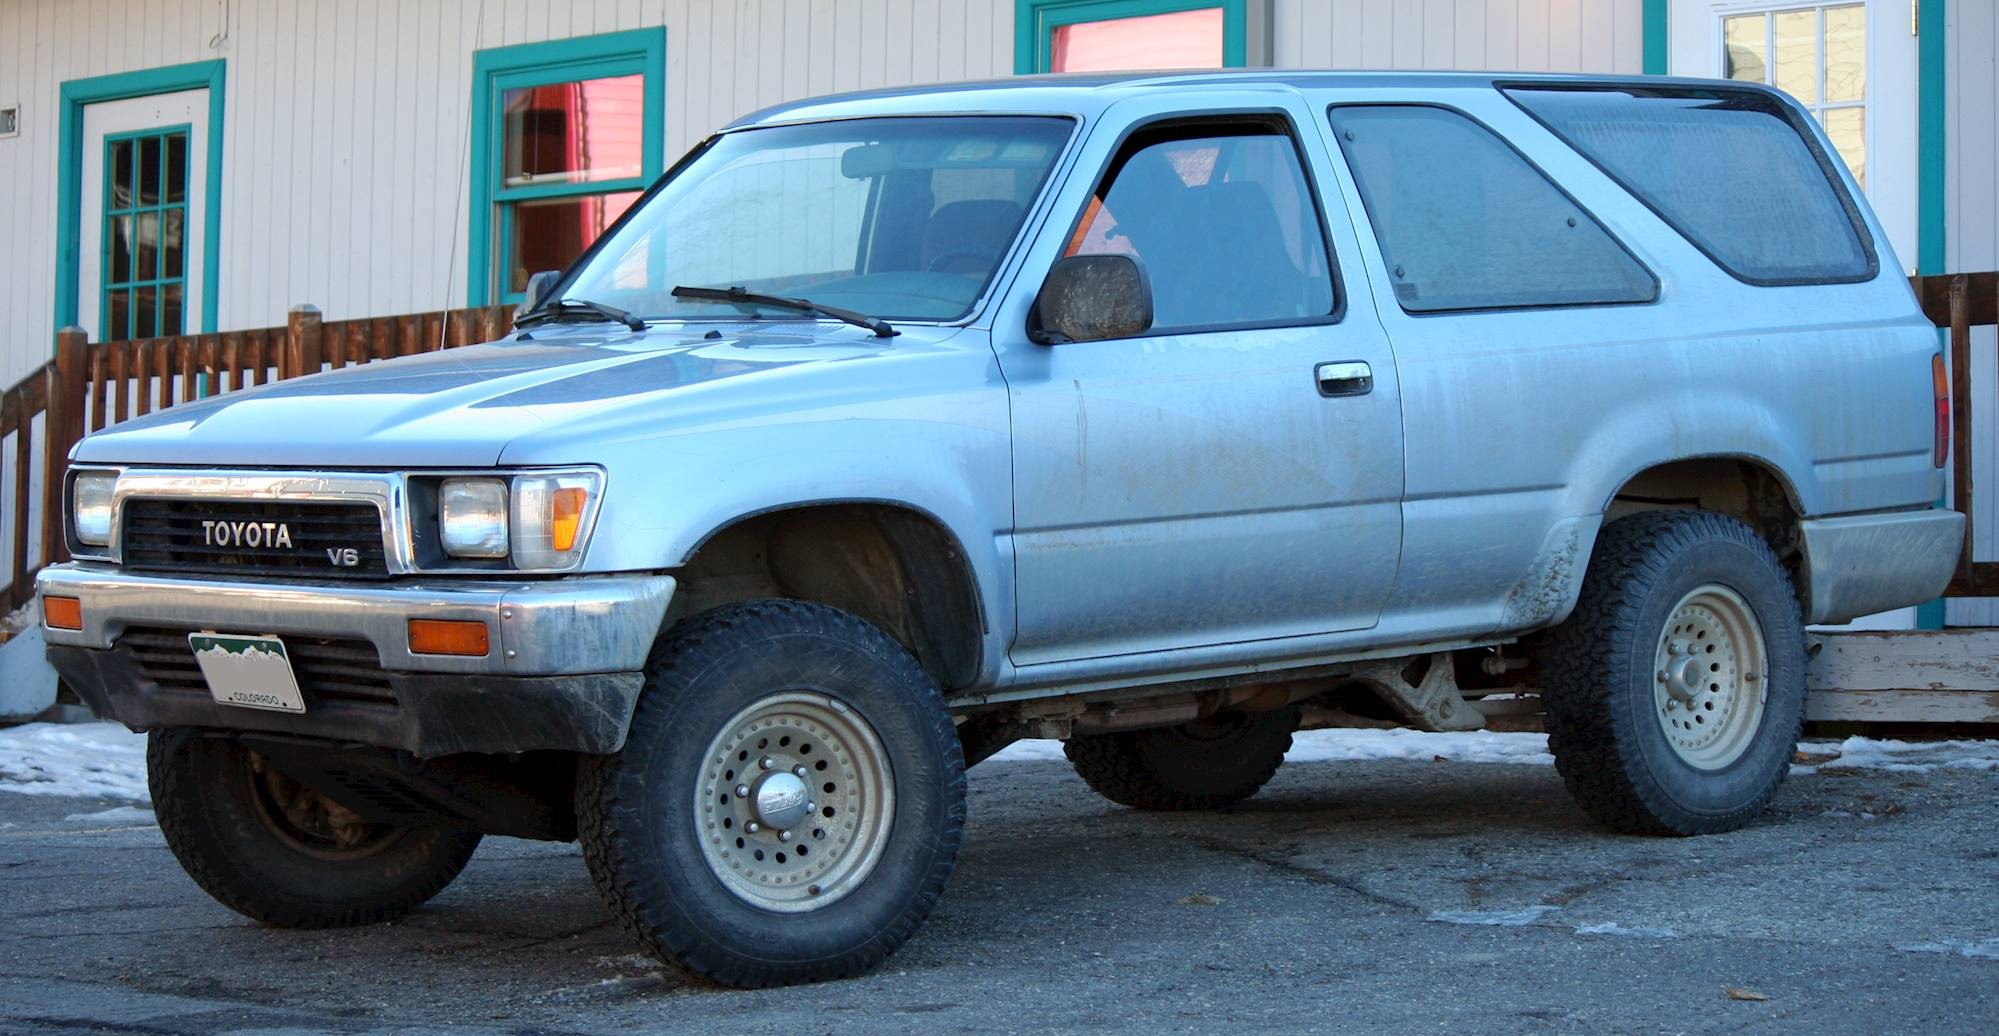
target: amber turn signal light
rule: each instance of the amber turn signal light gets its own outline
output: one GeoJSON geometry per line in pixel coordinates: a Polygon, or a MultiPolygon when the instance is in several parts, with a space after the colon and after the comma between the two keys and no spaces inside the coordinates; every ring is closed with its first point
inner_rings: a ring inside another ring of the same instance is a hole
{"type": "Polygon", "coordinates": [[[1942,356],[1938,354],[1932,356],[1932,365],[1935,435],[1933,450],[1933,465],[1938,468],[1943,468],[1949,458],[1952,441],[1952,400],[1947,372],[1942,356]]]}
{"type": "Polygon", "coordinates": [[[43,597],[42,608],[45,623],[49,628],[80,631],[83,627],[79,597],[43,597]]]}
{"type": "Polygon", "coordinates": [[[410,619],[408,623],[408,644],[411,652],[417,654],[466,656],[486,656],[489,651],[488,628],[484,622],[473,620],[444,620],[410,619]]]}

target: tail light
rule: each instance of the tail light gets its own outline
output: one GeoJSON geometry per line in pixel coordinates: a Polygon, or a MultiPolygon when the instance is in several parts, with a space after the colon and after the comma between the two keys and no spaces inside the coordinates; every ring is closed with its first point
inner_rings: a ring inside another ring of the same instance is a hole
{"type": "Polygon", "coordinates": [[[1950,454],[1952,423],[1950,388],[1942,355],[1932,355],[1933,390],[1935,433],[1933,452],[1933,464],[1939,468],[1944,467],[1950,454]]]}

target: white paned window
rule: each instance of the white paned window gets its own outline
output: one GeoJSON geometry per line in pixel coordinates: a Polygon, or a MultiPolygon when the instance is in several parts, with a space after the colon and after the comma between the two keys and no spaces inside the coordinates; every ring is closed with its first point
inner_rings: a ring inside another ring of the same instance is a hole
{"type": "Polygon", "coordinates": [[[1867,132],[1867,64],[1866,11],[1863,3],[1774,5],[1765,9],[1730,10],[1721,17],[1721,68],[1726,78],[1769,84],[1789,93],[1814,114],[1863,189],[1866,184],[1867,132]]]}

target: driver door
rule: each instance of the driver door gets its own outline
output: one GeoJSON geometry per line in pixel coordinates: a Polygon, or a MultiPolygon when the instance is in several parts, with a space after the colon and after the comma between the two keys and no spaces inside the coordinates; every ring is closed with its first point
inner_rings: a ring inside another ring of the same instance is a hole
{"type": "MultiPolygon", "coordinates": [[[[1060,236],[1059,248],[1038,247],[1027,268],[1036,279],[1060,256],[1118,251],[1136,257],[1150,280],[1155,312],[1151,331],[1129,338],[1035,346],[1020,332],[995,332],[1012,404],[1018,622],[1011,660],[1022,666],[1368,628],[1375,624],[1396,577],[1401,538],[1402,440],[1395,362],[1364,285],[1348,288],[1339,272],[1362,270],[1351,228],[1336,211],[1330,221],[1313,183],[1333,184],[1312,118],[1256,93],[1243,98],[1255,108],[1191,119],[1179,108],[1101,121],[1044,233],[1060,236]]],[[[1132,101],[1111,109],[1117,112],[1168,104],[1132,101]]]]}

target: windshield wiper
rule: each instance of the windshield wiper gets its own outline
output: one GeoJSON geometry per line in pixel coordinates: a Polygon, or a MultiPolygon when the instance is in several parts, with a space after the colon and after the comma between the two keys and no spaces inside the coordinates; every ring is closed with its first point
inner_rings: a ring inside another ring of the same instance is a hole
{"type": "Polygon", "coordinates": [[[899,334],[886,321],[855,311],[818,303],[802,298],[795,298],[752,292],[742,287],[714,288],[683,286],[672,288],[671,295],[680,299],[761,305],[807,312],[839,320],[872,331],[877,337],[888,338],[899,334]]]}
{"type": "Polygon", "coordinates": [[[583,318],[619,322],[635,332],[644,332],[647,328],[645,321],[625,310],[595,301],[574,299],[559,299],[515,321],[515,326],[520,327],[572,319],[583,318]]]}

